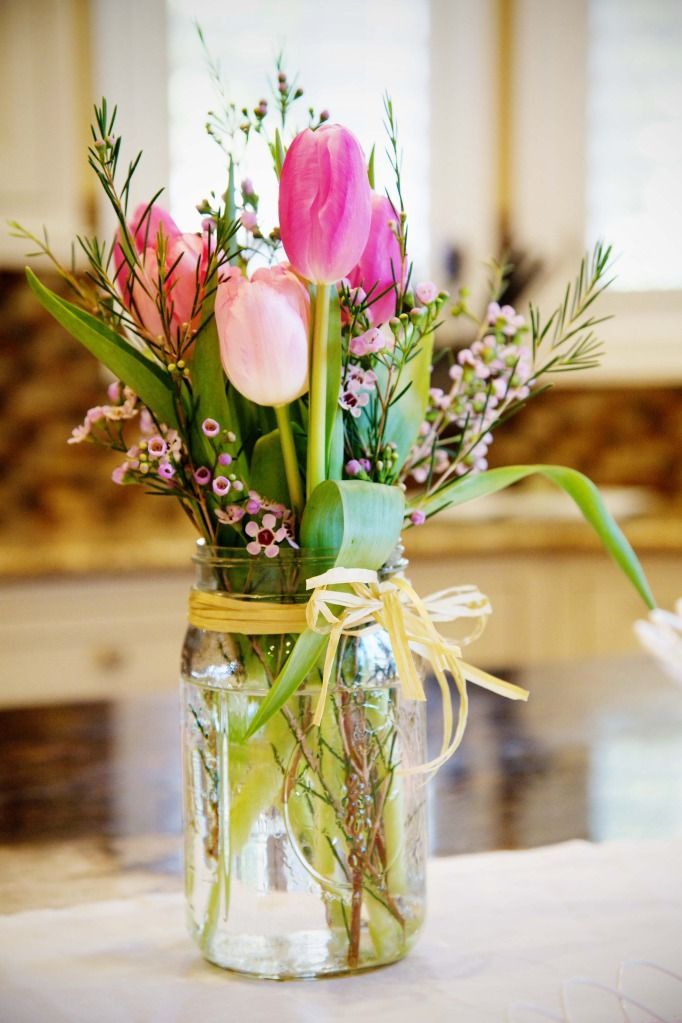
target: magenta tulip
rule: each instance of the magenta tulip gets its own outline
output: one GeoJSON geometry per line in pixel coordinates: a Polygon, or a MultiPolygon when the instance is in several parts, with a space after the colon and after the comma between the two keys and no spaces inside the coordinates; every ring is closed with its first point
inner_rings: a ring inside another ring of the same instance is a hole
{"type": "Polygon", "coordinates": [[[371,214],[371,193],[362,149],[353,134],[340,125],[325,124],[315,130],[307,129],[298,134],[290,146],[284,161],[280,178],[279,209],[280,230],[283,246],[294,270],[309,281],[321,284],[331,284],[346,276],[361,257],[369,234],[371,214]]]}
{"type": "Polygon", "coordinates": [[[119,241],[115,243],[113,253],[115,275],[124,303],[149,333],[156,337],[164,333],[159,300],[159,265],[158,248],[160,236],[164,236],[165,252],[164,266],[167,272],[164,282],[168,320],[171,327],[182,328],[193,319],[193,327],[198,325],[198,315],[195,307],[198,276],[200,290],[204,282],[209,255],[207,237],[196,234],[183,234],[166,211],[155,205],[149,209],[142,203],[135,211],[130,227],[140,258],[141,267],[136,269],[135,276],[131,273],[119,241]]]}
{"type": "Polygon", "coordinates": [[[216,290],[215,312],[222,361],[227,377],[244,396],[258,404],[276,407],[286,405],[302,395],[308,388],[308,356],[309,296],[301,281],[286,267],[281,265],[272,268],[256,270],[250,281],[234,268],[229,269],[216,290]]]}
{"type": "Polygon", "coordinates": [[[347,276],[351,288],[362,288],[368,297],[367,313],[371,324],[380,324],[385,322],[395,315],[397,298],[396,286],[404,283],[406,266],[401,267],[401,250],[395,233],[397,220],[396,212],[387,197],[372,193],[371,199],[372,209],[370,230],[366,245],[358,262],[347,276]]]}

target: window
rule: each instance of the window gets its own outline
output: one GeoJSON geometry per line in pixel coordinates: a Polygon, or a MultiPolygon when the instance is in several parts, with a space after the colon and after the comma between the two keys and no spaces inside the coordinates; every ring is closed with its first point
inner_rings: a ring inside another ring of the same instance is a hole
{"type": "Polygon", "coordinates": [[[600,307],[614,318],[599,328],[608,345],[602,369],[581,375],[578,383],[682,383],[682,267],[678,241],[682,227],[679,187],[682,156],[682,6],[671,0],[514,0],[512,97],[511,222],[515,244],[543,262],[543,281],[535,289],[543,307],[552,307],[585,248],[598,236],[613,244],[617,282],[600,307]]]}
{"type": "Polygon", "coordinates": [[[682,4],[677,0],[589,0],[589,22],[587,141],[587,239],[608,238],[621,254],[615,288],[631,291],[682,289],[682,260],[679,253],[682,234],[682,202],[679,195],[682,178],[682,4]]]}
{"type": "MultiPolygon", "coordinates": [[[[272,80],[277,50],[282,49],[288,74],[299,73],[305,94],[294,109],[294,125],[305,127],[307,106],[328,107],[333,119],[344,123],[357,135],[367,156],[376,141],[377,189],[392,188],[392,175],[384,154],[383,95],[387,91],[394,103],[405,158],[403,162],[404,191],[409,217],[410,254],[420,275],[426,274],[429,256],[430,75],[429,70],[430,17],[429,0],[350,0],[343,4],[321,3],[317,0],[252,0],[248,3],[217,3],[213,0],[167,0],[167,37],[169,45],[170,197],[172,213],[182,225],[209,186],[219,189],[225,177],[225,157],[204,130],[205,113],[219,102],[209,77],[194,23],[200,22],[212,56],[218,58],[230,101],[252,107],[263,96],[271,100],[268,79],[272,80]]],[[[276,184],[264,140],[252,137],[240,173],[253,179],[261,198],[259,217],[267,230],[276,222],[276,184]]]]}

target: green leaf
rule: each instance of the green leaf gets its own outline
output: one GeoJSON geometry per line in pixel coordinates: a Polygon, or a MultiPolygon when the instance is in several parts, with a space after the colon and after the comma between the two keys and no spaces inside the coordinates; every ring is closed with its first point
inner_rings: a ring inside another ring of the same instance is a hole
{"type": "Polygon", "coordinates": [[[404,496],[401,488],[356,480],[327,480],[320,484],[314,491],[306,505],[301,527],[301,538],[303,547],[335,551],[335,564],[339,566],[378,569],[383,565],[399,541],[404,515],[404,496]]]}
{"type": "Polygon", "coordinates": [[[272,431],[276,426],[276,419],[273,409],[256,404],[245,397],[233,387],[229,385],[227,395],[232,422],[238,422],[241,430],[241,440],[245,453],[247,461],[250,462],[256,444],[259,439],[272,431]]]}
{"type": "MultiPolygon", "coordinates": [[[[192,446],[195,457],[211,465],[215,457],[213,446],[201,429],[201,425],[206,418],[214,418],[222,428],[235,433],[234,451],[239,451],[242,445],[239,418],[235,415],[226,391],[226,382],[221,361],[219,343],[215,318],[211,317],[197,337],[191,363],[191,375],[193,390],[196,400],[196,410],[192,423],[192,446]]],[[[245,457],[242,452],[233,464],[235,472],[248,482],[248,468],[245,457]]]]}
{"type": "MultiPolygon", "coordinates": [[[[432,331],[420,339],[417,351],[404,367],[399,377],[396,394],[400,395],[389,408],[383,436],[384,443],[393,442],[396,446],[398,458],[395,469],[402,466],[416,440],[427,409],[431,375],[434,335],[432,331]]],[[[370,448],[374,431],[374,421],[376,410],[373,402],[361,414],[357,421],[357,429],[362,443],[370,448]]],[[[388,371],[385,366],[378,364],[374,369],[378,379],[377,390],[386,393],[388,371]]]]}
{"type": "Polygon", "coordinates": [[[368,178],[369,184],[371,189],[374,190],[375,186],[375,145],[373,145],[371,150],[367,168],[368,178]]]}
{"type": "Polygon", "coordinates": [[[562,489],[576,503],[586,520],[594,529],[605,548],[633,585],[649,608],[654,608],[656,603],[642,567],[632,547],[607,509],[598,489],[591,480],[576,470],[559,466],[531,465],[522,465],[494,469],[452,482],[426,499],[416,499],[410,503],[409,510],[418,508],[430,516],[446,507],[453,506],[499,491],[529,476],[540,474],[562,489]]]}
{"type": "Polygon", "coordinates": [[[253,489],[263,496],[273,501],[280,502],[289,508],[290,500],[288,488],[282,464],[282,454],[279,436],[279,430],[275,429],[257,441],[254,448],[251,463],[250,482],[253,489]]]}
{"type": "Polygon", "coordinates": [[[430,332],[421,339],[417,353],[407,364],[400,375],[399,392],[403,392],[399,398],[390,408],[388,413],[385,440],[396,444],[398,456],[398,465],[402,466],[416,440],[428,406],[429,390],[431,383],[431,369],[433,353],[434,333],[430,332]]]}
{"type": "Polygon", "coordinates": [[[82,344],[119,379],[134,391],[160,422],[177,429],[178,423],[171,379],[161,366],[137,350],[108,326],[84,310],[63,299],[44,286],[28,267],[25,274],[29,286],[46,310],[77,340],[82,344]]]}
{"type": "MultiPolygon", "coordinates": [[[[401,488],[360,481],[335,481],[327,480],[316,488],[306,506],[301,527],[302,542],[305,547],[335,551],[334,564],[338,566],[377,569],[383,565],[399,541],[404,514],[404,496],[401,488]]],[[[263,701],[248,731],[251,736],[278,711],[317,665],[326,647],[328,637],[306,629],[299,637],[281,672],[263,701]]]]}
{"type": "Polygon", "coordinates": [[[299,637],[284,666],[251,722],[245,737],[248,738],[261,728],[270,718],[280,710],[301,684],[312,672],[322,657],[328,641],[328,636],[307,630],[299,637]]]}
{"type": "Polygon", "coordinates": [[[276,175],[279,180],[283,164],[286,155],[279,130],[280,129],[276,129],[275,134],[275,140],[271,150],[274,162],[276,175]]]}
{"type": "MultiPolygon", "coordinates": [[[[274,429],[258,440],[254,447],[251,463],[250,480],[251,487],[264,497],[283,504],[287,507],[291,506],[289,491],[283,466],[282,451],[278,429],[274,429]]],[[[294,422],[292,426],[299,465],[305,465],[305,454],[306,438],[300,426],[294,422]]]]}

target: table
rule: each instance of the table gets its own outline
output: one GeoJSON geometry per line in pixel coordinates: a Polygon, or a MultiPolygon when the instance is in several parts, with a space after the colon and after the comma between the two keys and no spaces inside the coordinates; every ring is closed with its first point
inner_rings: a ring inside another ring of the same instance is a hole
{"type": "MultiPolygon", "coordinates": [[[[237,978],[202,963],[185,934],[180,893],[178,718],[174,693],[89,704],[14,709],[0,713],[0,941],[0,1020],[4,1023],[36,1023],[40,1020],[97,1023],[211,1023],[235,1018],[324,1023],[355,1013],[358,1020],[472,1023],[534,1023],[543,1018],[560,1019],[561,984],[580,975],[613,986],[621,961],[647,958],[682,974],[682,693],[642,656],[548,666],[514,676],[533,693],[527,707],[473,692],[470,727],[460,754],[440,773],[431,789],[431,896],[426,931],[410,959],[393,967],[360,977],[278,985],[237,978]],[[546,1007],[554,1016],[512,1006],[526,1002],[546,1007]]],[[[628,982],[664,1020],[682,1020],[682,984],[642,967],[629,967],[628,982]]],[[[623,1023],[624,1017],[604,992],[573,984],[574,1023],[623,1023]]],[[[652,1019],[639,1013],[631,1023],[652,1019]]]]}
{"type": "Polygon", "coordinates": [[[615,986],[620,962],[636,960],[653,961],[680,975],[679,980],[632,965],[627,975],[627,991],[666,1020],[682,1020],[682,887],[681,881],[682,840],[596,844],[573,842],[534,850],[441,858],[431,861],[429,883],[432,899],[425,933],[411,956],[400,964],[355,977],[284,983],[254,981],[227,973],[201,961],[185,934],[180,893],[153,894],[50,910],[34,910],[0,918],[0,1017],[7,1023],[32,1023],[44,1019],[74,1023],[219,1023],[231,1019],[268,1023],[333,1023],[350,1018],[386,1023],[455,1021],[459,1023],[499,1023],[536,1020],[541,1006],[560,1020],[562,984],[568,980],[572,1022],[599,1023],[620,1019],[615,998],[598,989],[575,984],[575,978],[588,978],[601,985],[615,986]]]}

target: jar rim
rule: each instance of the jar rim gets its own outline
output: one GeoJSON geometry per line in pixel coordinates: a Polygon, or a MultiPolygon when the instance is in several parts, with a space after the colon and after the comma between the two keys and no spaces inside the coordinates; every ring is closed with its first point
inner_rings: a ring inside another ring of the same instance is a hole
{"type": "MultiPolygon", "coordinates": [[[[269,560],[262,556],[255,556],[249,553],[245,547],[231,547],[212,545],[208,544],[204,538],[200,538],[196,542],[192,561],[197,564],[234,563],[255,563],[260,559],[262,564],[269,560]]],[[[274,566],[279,562],[286,565],[325,564],[331,568],[338,552],[335,548],[302,548],[280,547],[277,557],[268,562],[274,566]]]]}

